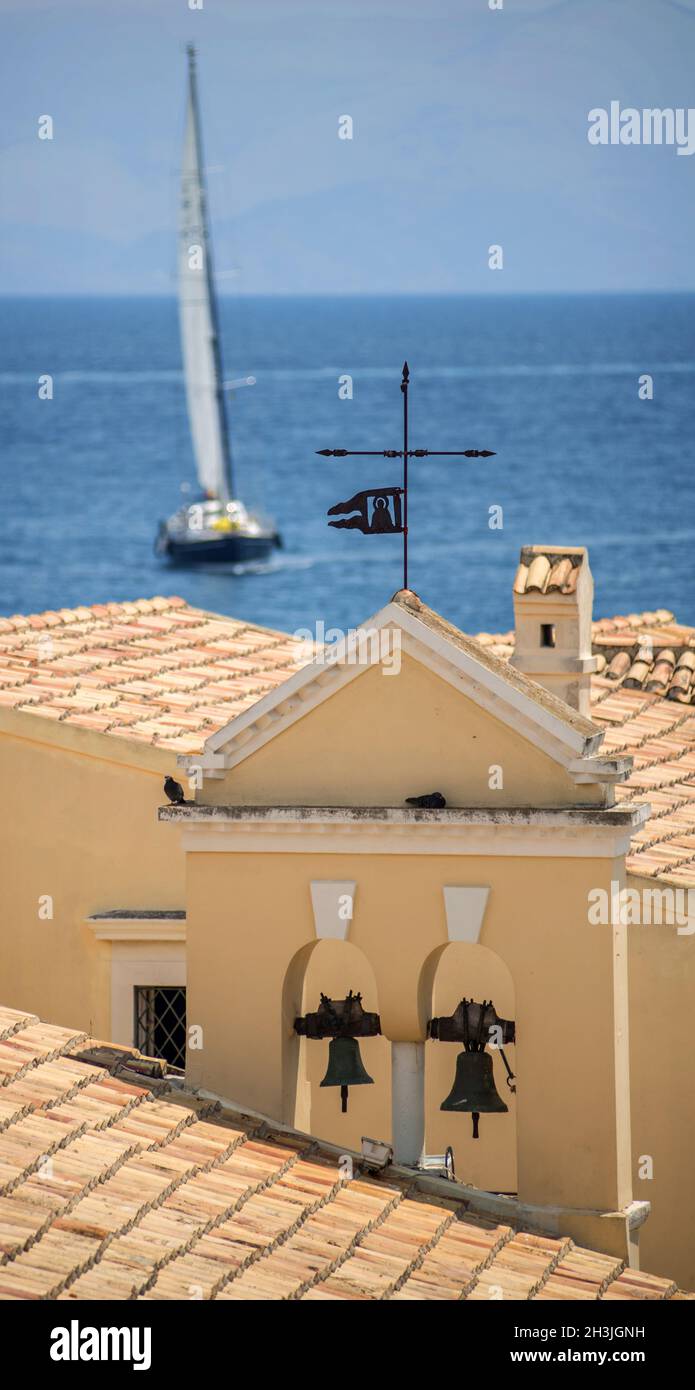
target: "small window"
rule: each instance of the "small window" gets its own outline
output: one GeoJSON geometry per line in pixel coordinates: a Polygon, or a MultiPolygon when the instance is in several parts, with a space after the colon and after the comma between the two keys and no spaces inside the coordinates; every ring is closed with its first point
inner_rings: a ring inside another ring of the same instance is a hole
{"type": "Polygon", "coordinates": [[[556,644],[556,639],[555,626],[552,624],[541,624],[540,631],[540,644],[542,647],[553,648],[556,644]]]}
{"type": "Polygon", "coordinates": [[[135,988],[135,1045],[144,1054],[165,1060],[169,1065],[185,1068],[186,1020],[186,989],[182,987],[139,986],[135,988]]]}

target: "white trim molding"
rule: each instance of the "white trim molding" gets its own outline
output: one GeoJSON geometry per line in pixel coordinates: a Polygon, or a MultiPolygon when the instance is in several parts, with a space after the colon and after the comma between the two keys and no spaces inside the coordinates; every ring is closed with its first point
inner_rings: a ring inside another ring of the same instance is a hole
{"type": "Polygon", "coordinates": [[[448,937],[450,942],[464,942],[474,944],[479,942],[486,906],[490,891],[490,887],[458,886],[443,886],[448,937]]]}
{"type": "Polygon", "coordinates": [[[356,881],[337,881],[315,880],[310,884],[316,936],[320,939],[347,940],[354,911],[356,881]],[[345,899],[349,899],[350,907],[349,915],[345,916],[342,911],[345,899]]]}
{"type": "Polygon", "coordinates": [[[117,909],[110,912],[94,914],[86,919],[86,924],[93,932],[97,940],[117,942],[186,942],[186,913],[182,910],[139,910],[117,909]]]}
{"type": "Polygon", "coordinates": [[[136,986],[153,986],[166,987],[186,985],[186,950],[184,942],[159,943],[114,941],[111,948],[111,1025],[110,1038],[114,1043],[134,1047],[135,1000],[134,993],[136,986]]]}
{"type": "Polygon", "coordinates": [[[648,806],[553,809],[447,809],[434,811],[393,807],[288,807],[215,806],[200,803],[190,806],[166,806],[159,809],[159,820],[182,824],[184,850],[191,852],[368,853],[558,857],[619,857],[627,852],[633,831],[648,818],[648,806]]]}
{"type": "Polygon", "coordinates": [[[371,641],[371,635],[387,631],[399,631],[402,650],[435,672],[466,697],[533,744],[566,769],[575,780],[600,782],[625,776],[616,759],[604,761],[595,757],[603,739],[602,730],[509,666],[490,657],[486,650],[462,634],[448,635],[445,623],[440,626],[393,600],[382,610],[329,651],[323,653],[208,738],[202,753],[178,757],[179,766],[202,771],[204,775],[218,779],[370,667],[380,662],[381,643],[371,641]]]}

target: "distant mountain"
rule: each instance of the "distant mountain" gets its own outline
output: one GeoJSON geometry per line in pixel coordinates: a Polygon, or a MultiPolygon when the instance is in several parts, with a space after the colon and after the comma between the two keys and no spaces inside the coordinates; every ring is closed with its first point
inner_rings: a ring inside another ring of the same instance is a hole
{"type": "MultiPolygon", "coordinates": [[[[337,8],[299,0],[289,17],[285,0],[257,0],[246,11],[205,9],[199,39],[202,113],[219,287],[250,292],[503,291],[604,288],[675,288],[695,285],[690,243],[695,217],[695,157],[679,157],[673,147],[591,146],[587,140],[588,112],[618,99],[624,108],[692,106],[695,0],[511,0],[494,12],[481,0],[380,0],[347,0],[337,8]],[[486,252],[492,243],[504,249],[504,271],[489,271],[486,252]],[[353,117],[353,140],[338,139],[339,116],[353,117]]],[[[161,0],[142,6],[126,0],[101,0],[98,15],[77,0],[68,0],[57,10],[4,6],[6,142],[0,154],[5,243],[0,291],[151,293],[172,291],[184,88],[183,38],[189,36],[191,17],[161,0]],[[54,140],[41,142],[34,132],[44,111],[54,118],[54,140]]]]}

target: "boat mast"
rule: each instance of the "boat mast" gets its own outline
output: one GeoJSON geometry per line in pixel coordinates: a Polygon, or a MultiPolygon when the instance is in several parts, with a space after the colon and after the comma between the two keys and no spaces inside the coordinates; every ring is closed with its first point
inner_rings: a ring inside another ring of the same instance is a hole
{"type": "Polygon", "coordinates": [[[188,43],[187,48],[190,100],[193,119],[194,135],[200,198],[205,273],[212,331],[211,344],[215,366],[217,402],[224,459],[224,470],[227,496],[221,500],[230,500],[233,496],[231,447],[225,394],[222,384],[224,380],[220,337],[218,307],[214,281],[212,249],[207,210],[207,190],[203,158],[200,116],[198,98],[195,47],[188,43]]]}

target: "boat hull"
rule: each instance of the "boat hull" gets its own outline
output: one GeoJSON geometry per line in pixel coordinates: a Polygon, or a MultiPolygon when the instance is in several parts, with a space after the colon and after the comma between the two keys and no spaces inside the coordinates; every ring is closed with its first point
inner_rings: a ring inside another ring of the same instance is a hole
{"type": "Polygon", "coordinates": [[[243,564],[265,559],[281,544],[279,536],[275,534],[262,536],[250,536],[236,533],[217,536],[208,536],[192,538],[174,537],[163,528],[157,543],[157,553],[175,564],[184,565],[195,565],[211,563],[243,564]]]}

